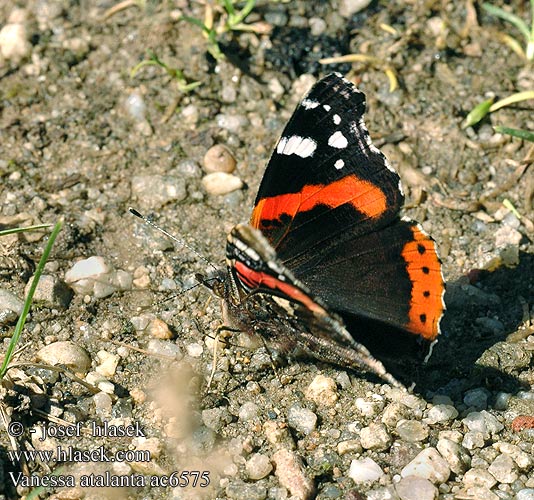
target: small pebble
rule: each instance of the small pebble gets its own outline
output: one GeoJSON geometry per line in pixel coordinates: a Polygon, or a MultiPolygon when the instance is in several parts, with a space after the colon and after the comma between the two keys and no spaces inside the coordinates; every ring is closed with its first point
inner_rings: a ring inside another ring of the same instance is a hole
{"type": "Polygon", "coordinates": [[[16,322],[18,317],[21,313],[24,306],[24,302],[11,292],[4,289],[0,289],[0,325],[7,325],[16,322]]]}
{"type": "Polygon", "coordinates": [[[115,271],[106,261],[103,257],[93,256],[77,262],[65,273],[65,282],[69,284],[76,293],[86,295],[92,295],[96,298],[104,298],[119,290],[129,290],[132,286],[133,277],[130,273],[120,270],[115,271]]]}
{"type": "Polygon", "coordinates": [[[420,442],[426,440],[429,434],[429,430],[427,426],[419,421],[413,420],[400,420],[396,427],[396,431],[399,437],[404,440],[410,442],[420,442]]]}
{"type": "Polygon", "coordinates": [[[484,435],[483,433],[476,431],[469,431],[465,433],[462,444],[467,450],[473,450],[477,448],[483,448],[485,444],[484,435]]]}
{"type": "Polygon", "coordinates": [[[10,60],[15,63],[19,63],[23,59],[27,58],[31,54],[32,47],[28,39],[26,29],[24,25],[19,23],[9,23],[4,25],[0,31],[0,54],[3,59],[10,60]]]}
{"type": "Polygon", "coordinates": [[[95,411],[97,415],[101,418],[108,420],[111,414],[112,406],[112,400],[109,394],[103,392],[99,392],[92,397],[93,401],[95,405],[95,411]]]}
{"type": "Polygon", "coordinates": [[[246,421],[254,419],[258,417],[260,413],[260,407],[255,403],[250,401],[245,403],[240,407],[238,415],[240,421],[246,421]]]}
{"type": "Polygon", "coordinates": [[[518,476],[515,465],[512,459],[509,455],[503,453],[498,456],[491,464],[488,469],[489,473],[499,482],[508,484],[512,483],[517,480],[518,476]]]}
{"type": "Polygon", "coordinates": [[[220,114],[216,116],[216,122],[219,127],[227,130],[233,133],[239,134],[241,130],[249,125],[249,121],[246,117],[241,115],[236,115],[220,114]]]}
{"type": "Polygon", "coordinates": [[[156,339],[164,340],[168,340],[173,339],[174,335],[167,324],[162,320],[158,318],[154,318],[148,325],[148,332],[150,336],[156,339]]]}
{"type": "MultiPolygon", "coordinates": [[[[33,298],[33,302],[43,304],[49,307],[64,309],[68,307],[73,294],[72,290],[62,281],[57,277],[50,275],[41,275],[40,279],[35,290],[33,298]]],[[[33,281],[33,276],[28,282],[25,291],[26,296],[33,281]]]]}
{"type": "Polygon", "coordinates": [[[400,403],[394,402],[388,405],[383,411],[381,420],[386,426],[390,428],[394,428],[401,419],[406,418],[408,411],[406,407],[400,403]]]}
{"type": "Polygon", "coordinates": [[[521,415],[517,417],[512,421],[511,427],[514,432],[519,432],[525,429],[534,429],[534,416],[526,415],[521,415]]]}
{"type": "Polygon", "coordinates": [[[160,209],[166,204],[171,202],[178,203],[186,199],[187,193],[185,180],[176,176],[152,174],[153,175],[137,175],[132,177],[131,182],[132,195],[144,209],[156,210],[160,209]]]}
{"type": "Polygon", "coordinates": [[[126,111],[130,117],[137,121],[144,121],[146,118],[146,104],[141,93],[134,90],[126,99],[125,104],[126,111]]]}
{"type": "Polygon", "coordinates": [[[364,449],[369,449],[377,451],[385,451],[390,447],[392,440],[391,436],[389,434],[384,424],[372,423],[367,427],[362,428],[360,434],[361,444],[364,449]]]}
{"type": "Polygon", "coordinates": [[[354,439],[352,440],[348,440],[339,442],[337,446],[337,451],[339,455],[343,455],[349,453],[359,454],[362,453],[363,449],[359,440],[354,439]]]}
{"type": "Polygon", "coordinates": [[[376,462],[370,458],[365,457],[357,460],[352,460],[348,474],[348,475],[355,483],[372,482],[376,481],[385,476],[384,472],[376,462]]]}
{"type": "Polygon", "coordinates": [[[446,482],[450,475],[450,469],[448,464],[435,448],[430,447],[423,450],[409,463],[401,470],[401,477],[415,476],[427,479],[433,483],[442,483],[446,482]]]}
{"type": "Polygon", "coordinates": [[[76,373],[85,374],[91,366],[91,359],[87,351],[77,344],[70,341],[60,341],[49,344],[38,351],[37,356],[38,359],[53,366],[61,364],[66,366],[76,373]]]}
{"type": "Polygon", "coordinates": [[[237,481],[233,481],[227,485],[225,491],[226,497],[232,500],[265,500],[267,497],[267,490],[265,486],[257,483],[246,483],[237,481]]]}
{"type": "Polygon", "coordinates": [[[315,377],[306,389],[305,394],[306,398],[322,406],[332,406],[338,399],[337,387],[334,379],[320,374],[315,377]]]}
{"type": "Polygon", "coordinates": [[[281,485],[287,489],[291,495],[300,500],[306,500],[314,498],[315,489],[313,480],[306,476],[305,469],[299,456],[293,451],[285,449],[280,449],[272,457],[275,467],[275,473],[281,485]]]}
{"type": "Polygon", "coordinates": [[[180,348],[175,344],[169,341],[162,340],[158,339],[149,339],[147,346],[147,351],[155,355],[160,356],[166,357],[166,358],[179,360],[182,358],[182,354],[180,348]]]}
{"type": "Polygon", "coordinates": [[[110,353],[104,350],[100,350],[97,354],[97,357],[100,363],[94,370],[105,377],[111,377],[115,375],[116,369],[121,358],[117,354],[110,353]]]}
{"type": "Polygon", "coordinates": [[[345,18],[350,18],[355,14],[367,8],[371,2],[371,0],[340,0],[339,4],[338,9],[339,14],[345,18]]]}
{"type": "Polygon", "coordinates": [[[232,421],[232,417],[229,412],[225,407],[216,407],[202,410],[201,417],[202,415],[202,421],[206,427],[216,432],[218,432],[226,425],[232,421]]]}
{"type": "Polygon", "coordinates": [[[289,426],[294,429],[303,434],[306,435],[310,434],[316,428],[317,422],[317,415],[309,409],[300,407],[299,405],[294,405],[289,408],[287,420],[289,426]]]}
{"type": "Polygon", "coordinates": [[[497,481],[492,474],[491,474],[486,470],[478,468],[472,468],[465,473],[462,480],[463,484],[467,487],[484,487],[490,489],[497,483],[497,481]]]}
{"type": "Polygon", "coordinates": [[[189,356],[194,358],[198,358],[202,355],[203,351],[203,347],[201,344],[197,343],[186,344],[186,349],[189,356]]]}
{"type": "Polygon", "coordinates": [[[218,144],[211,147],[205,154],[203,160],[204,171],[208,173],[219,172],[232,173],[235,169],[236,165],[236,161],[230,150],[225,146],[221,144],[218,144]]]}
{"type": "Polygon", "coordinates": [[[425,422],[431,425],[438,423],[445,422],[455,419],[458,415],[458,411],[451,405],[441,404],[432,407],[428,412],[426,417],[425,422]]]}
{"type": "Polygon", "coordinates": [[[384,406],[382,401],[368,401],[363,398],[356,398],[354,405],[358,410],[361,414],[361,415],[369,418],[373,418],[376,415],[382,410],[384,406]]]}
{"type": "Polygon", "coordinates": [[[201,184],[209,195],[224,195],[240,189],[243,187],[243,183],[240,178],[231,174],[224,172],[215,172],[205,175],[202,179],[201,184]]]}
{"type": "Polygon", "coordinates": [[[245,465],[245,468],[249,479],[254,480],[258,480],[263,478],[269,475],[273,469],[273,468],[268,456],[263,454],[255,453],[250,456],[245,465]]]}
{"type": "Polygon", "coordinates": [[[395,489],[400,500],[436,500],[438,497],[438,490],[429,480],[414,476],[409,476],[407,477],[403,477],[399,482],[395,484],[395,489]]]}
{"type": "Polygon", "coordinates": [[[471,458],[466,449],[456,442],[446,438],[440,438],[437,443],[436,447],[441,456],[447,461],[452,472],[456,474],[464,473],[466,469],[470,466],[471,458]]]}
{"type": "Polygon", "coordinates": [[[525,488],[516,492],[516,496],[514,500],[534,500],[534,489],[530,488],[525,488]]]}
{"type": "Polygon", "coordinates": [[[478,388],[467,391],[464,396],[463,401],[468,408],[471,407],[477,410],[481,410],[486,409],[488,400],[489,393],[486,389],[478,388]]]}

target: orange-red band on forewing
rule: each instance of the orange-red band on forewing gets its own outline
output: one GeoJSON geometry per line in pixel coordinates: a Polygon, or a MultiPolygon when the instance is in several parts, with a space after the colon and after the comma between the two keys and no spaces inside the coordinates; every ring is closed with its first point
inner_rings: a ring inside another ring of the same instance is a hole
{"type": "Polygon", "coordinates": [[[249,268],[241,262],[235,262],[235,269],[244,282],[257,288],[264,287],[271,290],[277,290],[281,292],[289,298],[304,305],[313,312],[318,313],[325,313],[324,309],[311,299],[310,297],[293,285],[282,281],[266,273],[255,271],[249,268]]]}
{"type": "Polygon", "coordinates": [[[424,338],[431,341],[435,339],[439,333],[439,322],[444,310],[443,299],[444,285],[441,270],[441,265],[435,249],[435,243],[415,225],[410,228],[413,233],[414,239],[405,245],[402,252],[402,256],[406,262],[409,278],[412,283],[412,289],[409,314],[409,322],[405,326],[408,330],[418,334],[424,338]]]}
{"type": "Polygon", "coordinates": [[[387,201],[385,193],[371,182],[365,180],[353,175],[349,175],[327,185],[312,185],[304,186],[300,192],[280,195],[261,199],[254,209],[251,219],[251,226],[261,228],[261,220],[273,220],[280,219],[284,214],[294,218],[297,212],[303,212],[311,210],[320,204],[335,208],[347,203],[351,204],[355,209],[371,218],[378,218],[386,211],[387,201]]]}

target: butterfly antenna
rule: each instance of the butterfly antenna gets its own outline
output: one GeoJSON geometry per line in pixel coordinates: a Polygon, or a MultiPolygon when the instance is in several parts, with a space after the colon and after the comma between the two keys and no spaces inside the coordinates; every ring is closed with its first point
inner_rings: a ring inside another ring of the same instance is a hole
{"type": "Polygon", "coordinates": [[[186,248],[194,254],[201,260],[208,264],[214,271],[218,271],[217,267],[205,257],[198,252],[193,248],[186,243],[183,239],[178,238],[159,226],[150,219],[142,214],[134,208],[129,207],[129,211],[135,216],[139,218],[148,225],[160,232],[173,241],[177,244],[186,248]]]}

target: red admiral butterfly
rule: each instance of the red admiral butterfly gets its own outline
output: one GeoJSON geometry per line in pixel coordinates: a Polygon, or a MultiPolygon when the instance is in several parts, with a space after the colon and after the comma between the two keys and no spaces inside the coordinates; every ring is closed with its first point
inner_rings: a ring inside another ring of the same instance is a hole
{"type": "Polygon", "coordinates": [[[434,242],[415,221],[398,218],[404,199],[399,176],[384,156],[372,143],[364,123],[365,97],[352,83],[337,74],[331,74],[318,82],[301,102],[286,126],[266,169],[255,203],[250,225],[236,225],[228,236],[226,249],[227,269],[212,286],[213,292],[222,298],[225,324],[234,329],[259,335],[277,351],[288,356],[307,355],[323,361],[354,369],[373,372],[392,384],[400,385],[376,358],[349,333],[342,318],[361,317],[399,328],[429,342],[434,342],[440,332],[439,323],[444,311],[444,283],[434,242]]]}
{"type": "MultiPolygon", "coordinates": [[[[394,385],[401,385],[358,339],[366,337],[365,344],[386,343],[398,353],[401,340],[416,339],[429,344],[435,342],[440,332],[439,326],[445,307],[443,299],[445,287],[434,242],[416,222],[398,218],[404,199],[399,176],[384,156],[372,143],[364,123],[365,97],[352,83],[337,74],[331,74],[318,82],[301,102],[286,126],[266,169],[255,203],[250,225],[236,225],[228,235],[226,248],[227,270],[219,272],[214,279],[199,279],[222,298],[224,322],[228,329],[257,334],[279,353],[288,356],[308,355],[322,361],[376,374],[394,385]]],[[[181,242],[131,208],[131,212],[175,240],[181,242]]]]}

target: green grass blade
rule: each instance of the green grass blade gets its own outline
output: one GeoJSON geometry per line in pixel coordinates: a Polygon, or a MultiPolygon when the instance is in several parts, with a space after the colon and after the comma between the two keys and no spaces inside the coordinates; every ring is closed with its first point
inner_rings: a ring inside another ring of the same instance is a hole
{"type": "Polygon", "coordinates": [[[24,227],[20,228],[13,228],[2,230],[0,232],[0,237],[5,235],[18,233],[27,231],[31,231],[48,228],[52,225],[48,224],[40,224],[42,225],[37,225],[24,227]]]}
{"type": "Polygon", "coordinates": [[[193,17],[183,15],[180,19],[190,23],[199,27],[208,35],[212,35],[213,30],[209,28],[201,21],[193,17]]]}
{"type": "Polygon", "coordinates": [[[494,100],[493,96],[492,98],[486,100],[476,106],[467,116],[462,124],[463,129],[476,124],[482,120],[489,112],[494,100]]]}
{"type": "Polygon", "coordinates": [[[230,18],[234,16],[235,14],[235,10],[233,4],[231,0],[222,0],[222,3],[227,13],[230,18]]]}
{"type": "Polygon", "coordinates": [[[511,128],[502,126],[493,126],[494,130],[499,133],[510,135],[527,141],[534,142],[534,132],[518,129],[511,128]]]}
{"type": "Polygon", "coordinates": [[[234,25],[238,24],[244,21],[244,20],[251,12],[255,6],[256,0],[247,0],[246,4],[236,17],[234,21],[234,25]]]}
{"type": "Polygon", "coordinates": [[[4,377],[16,346],[17,345],[23,330],[25,322],[29,312],[34,294],[55,240],[61,229],[63,223],[57,222],[54,227],[38,264],[27,295],[24,304],[22,312],[19,318],[4,358],[0,371],[0,380],[4,377]]]}
{"type": "Polygon", "coordinates": [[[530,30],[525,22],[519,17],[514,14],[507,12],[500,8],[490,4],[485,3],[481,5],[488,13],[496,17],[498,17],[514,25],[525,37],[529,42],[531,35],[530,30]]]}

